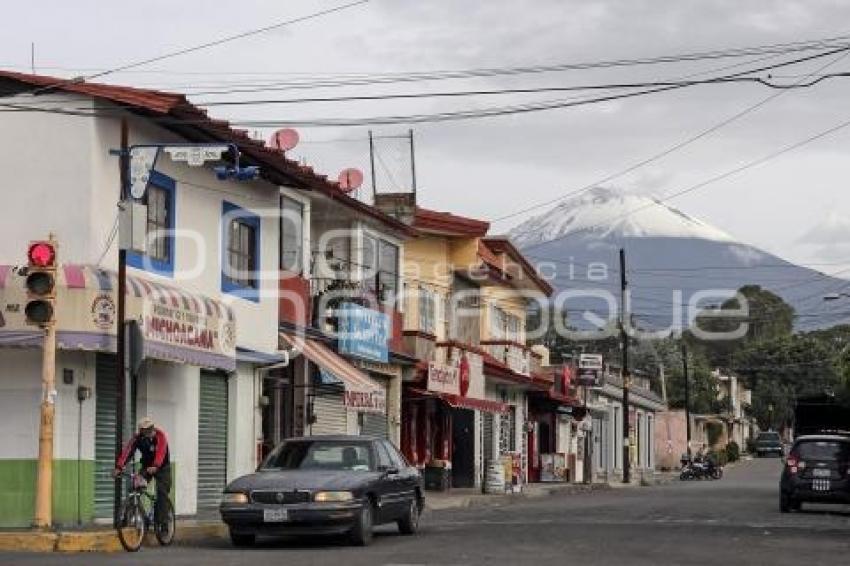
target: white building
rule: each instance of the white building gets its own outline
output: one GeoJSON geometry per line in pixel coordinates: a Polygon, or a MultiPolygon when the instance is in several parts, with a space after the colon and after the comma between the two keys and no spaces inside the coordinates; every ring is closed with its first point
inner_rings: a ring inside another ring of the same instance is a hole
{"type": "Polygon", "coordinates": [[[0,72],[0,102],[28,111],[0,113],[0,166],[11,172],[1,189],[5,201],[0,249],[0,421],[8,437],[0,451],[0,527],[29,525],[32,520],[41,392],[40,330],[24,324],[23,266],[28,242],[54,235],[60,243],[57,310],[58,339],[53,494],[54,524],[111,518],[112,512],[117,396],[115,337],[117,247],[114,238],[120,181],[118,158],[109,152],[121,146],[122,122],[126,124],[130,144],[226,142],[238,144],[245,164],[260,165],[263,179],[246,182],[218,181],[210,166],[190,167],[160,154],[147,195],[149,236],[159,229],[174,234],[166,238],[150,237],[146,256],[130,254],[128,274],[127,318],[139,320],[145,336],[145,361],[134,381],[131,412],[134,419],[149,414],[169,436],[174,477],[174,497],[177,514],[188,515],[217,506],[224,483],[255,468],[261,448],[263,367],[284,360],[279,339],[279,271],[281,267],[280,211],[282,190],[334,192],[328,180],[214,120],[178,95],[113,86],[63,82],[55,78],[0,72]],[[228,265],[243,267],[235,274],[228,265]]]}

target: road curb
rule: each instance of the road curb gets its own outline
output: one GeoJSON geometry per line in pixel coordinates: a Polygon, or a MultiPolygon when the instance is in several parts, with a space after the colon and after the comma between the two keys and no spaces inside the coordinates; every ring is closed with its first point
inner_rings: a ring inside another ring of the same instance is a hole
{"type": "MultiPolygon", "coordinates": [[[[112,553],[123,552],[123,548],[114,530],[75,531],[26,531],[0,532],[0,551],[47,553],[53,552],[66,553],[112,553]]],[[[178,521],[174,544],[179,545],[215,538],[225,539],[228,533],[226,525],[222,523],[206,523],[183,525],[178,521]]],[[[146,538],[145,545],[154,546],[158,544],[153,536],[149,534],[146,538]]]]}

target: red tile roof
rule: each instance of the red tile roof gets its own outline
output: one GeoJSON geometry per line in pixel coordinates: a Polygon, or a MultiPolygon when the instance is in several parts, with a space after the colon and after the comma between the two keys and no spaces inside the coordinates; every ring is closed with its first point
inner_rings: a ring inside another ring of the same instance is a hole
{"type": "Polygon", "coordinates": [[[264,143],[250,138],[245,130],[231,128],[227,121],[210,118],[204,110],[190,103],[183,94],[98,83],[75,82],[67,79],[0,70],[0,94],[13,94],[26,91],[5,89],[3,82],[15,82],[43,89],[45,93],[59,91],[87,96],[116,103],[128,111],[155,119],[162,127],[175,132],[187,139],[200,142],[224,142],[236,144],[247,161],[260,165],[262,176],[273,183],[290,185],[319,192],[347,207],[369,216],[398,231],[410,235],[416,233],[411,227],[371,206],[351,197],[340,190],[337,183],[286,157],[281,151],[266,147],[264,143]]]}
{"type": "Polygon", "coordinates": [[[524,276],[529,278],[539,290],[548,296],[554,292],[553,287],[544,279],[538,274],[536,269],[513,244],[507,237],[489,237],[481,240],[479,247],[479,255],[485,263],[505,273],[506,264],[497,257],[500,255],[506,255],[516,262],[522,270],[524,276]],[[495,257],[495,264],[492,263],[495,257]],[[482,249],[486,250],[482,254],[482,249]]]}
{"type": "Polygon", "coordinates": [[[414,218],[413,226],[420,231],[438,233],[453,236],[485,237],[490,226],[489,222],[461,216],[446,212],[441,212],[417,207],[414,218]]]}

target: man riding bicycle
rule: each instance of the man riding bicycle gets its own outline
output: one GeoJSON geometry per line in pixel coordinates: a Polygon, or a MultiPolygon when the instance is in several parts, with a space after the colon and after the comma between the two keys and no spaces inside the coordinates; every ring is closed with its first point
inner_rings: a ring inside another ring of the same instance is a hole
{"type": "Polygon", "coordinates": [[[121,474],[124,468],[137,451],[141,454],[142,474],[148,481],[153,477],[156,481],[156,500],[154,512],[154,519],[157,525],[165,525],[168,520],[166,503],[172,483],[169,448],[167,438],[164,432],[155,426],[154,421],[149,417],[145,417],[138,423],[138,433],[131,438],[118,457],[113,475],[116,477],[121,474]]]}

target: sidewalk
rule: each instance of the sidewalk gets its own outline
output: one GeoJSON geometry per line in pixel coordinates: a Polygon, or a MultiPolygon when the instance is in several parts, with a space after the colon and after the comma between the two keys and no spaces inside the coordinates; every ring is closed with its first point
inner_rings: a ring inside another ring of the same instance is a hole
{"type": "Polygon", "coordinates": [[[426,509],[435,510],[440,510],[475,507],[480,506],[496,506],[509,504],[532,498],[539,498],[554,495],[566,495],[611,489],[607,483],[582,484],[536,483],[524,485],[522,493],[490,494],[483,494],[477,489],[463,489],[455,488],[448,492],[427,492],[426,497],[426,509]]]}
{"type": "MultiPolygon", "coordinates": [[[[0,531],[0,551],[41,552],[64,552],[75,553],[90,552],[111,553],[124,551],[114,529],[104,526],[81,529],[62,529],[55,531],[14,530],[0,531]]],[[[186,519],[178,519],[174,544],[179,545],[212,538],[227,537],[227,527],[217,519],[204,520],[186,519]]],[[[148,534],[145,544],[150,546],[159,544],[148,534]]]]}

